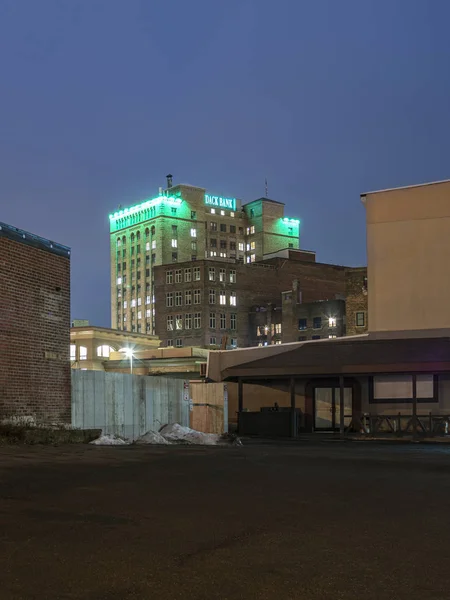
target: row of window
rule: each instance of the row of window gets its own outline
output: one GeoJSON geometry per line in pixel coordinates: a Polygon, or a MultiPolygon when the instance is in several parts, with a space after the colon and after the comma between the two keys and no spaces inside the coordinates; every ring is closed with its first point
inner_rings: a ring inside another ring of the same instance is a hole
{"type": "MultiPolygon", "coordinates": [[[[236,283],[236,270],[234,269],[229,270],[227,279],[227,270],[224,268],[219,268],[217,272],[218,276],[218,281],[222,283],[226,283],[228,279],[228,283],[236,283]]],[[[174,271],[172,270],[166,271],[166,284],[181,283],[183,282],[183,269],[177,269],[174,271]]],[[[184,282],[187,283],[193,281],[200,281],[201,277],[201,272],[200,267],[194,267],[191,273],[191,269],[184,269],[184,282]]],[[[216,281],[216,267],[209,267],[208,272],[208,281],[216,281]]]]}
{"type": "MultiPolygon", "coordinates": [[[[186,329],[184,330],[197,329],[201,329],[201,313],[195,313],[193,314],[185,314],[171,315],[167,316],[167,331],[186,329]]],[[[216,313],[210,313],[209,318],[209,329],[216,329],[218,325],[220,329],[227,329],[227,317],[226,313],[222,313],[217,316],[216,313]]],[[[233,330],[237,330],[237,317],[236,313],[231,313],[229,316],[229,329],[233,330]]]]}
{"type": "MultiPolygon", "coordinates": [[[[131,293],[133,297],[136,295],[136,289],[137,291],[137,295],[141,295],[141,284],[137,284],[137,286],[132,286],[131,289],[131,293]]],[[[150,298],[149,294],[151,289],[150,283],[146,283],[145,285],[146,297],[146,304],[150,304],[150,298]]],[[[120,298],[122,297],[122,288],[118,288],[117,291],[117,297],[120,298]]],[[[123,292],[126,293],[126,291],[124,288],[123,292]]]]}
{"type": "MultiPolygon", "coordinates": [[[[168,339],[166,343],[167,347],[175,347],[179,348],[183,347],[183,339],[181,338],[176,338],[175,340],[171,339],[168,339]]],[[[230,344],[231,348],[237,348],[237,338],[231,338],[230,340],[230,344]]],[[[218,345],[216,336],[211,336],[209,341],[210,345],[218,345]]],[[[222,340],[220,338],[219,344],[221,344],[222,340]]]]}
{"type": "MultiPolygon", "coordinates": [[[[132,308],[138,307],[142,305],[142,299],[140,298],[132,298],[129,304],[127,300],[123,300],[123,309],[127,309],[129,305],[132,308]]],[[[155,303],[155,296],[151,297],[149,295],[145,297],[145,304],[147,305],[151,303],[151,302],[155,303]]],[[[122,302],[118,301],[117,305],[119,310],[120,310],[122,306],[122,302]]]]}
{"type": "MultiPolygon", "coordinates": [[[[227,213],[227,216],[234,218],[235,216],[235,212],[231,211],[227,213]]],[[[216,212],[217,212],[215,208],[211,208],[210,211],[211,214],[216,214],[216,212]]],[[[224,210],[220,210],[220,215],[223,216],[226,214],[224,210]]],[[[242,229],[241,227],[240,229],[242,229]]]]}
{"type": "MultiPolygon", "coordinates": [[[[311,338],[311,340],[318,340],[323,338],[319,335],[312,335],[311,338]]],[[[299,336],[298,339],[299,342],[308,340],[307,336],[299,336]]],[[[328,335],[329,340],[330,339],[334,339],[338,337],[337,336],[333,334],[328,335]]]]}
{"type": "MultiPolygon", "coordinates": [[[[312,321],[312,329],[321,329],[323,325],[323,320],[321,316],[317,317],[314,317],[312,321]]],[[[298,330],[304,330],[308,329],[308,318],[300,318],[298,321],[298,330]]],[[[336,317],[330,317],[327,319],[328,327],[333,328],[337,326],[337,321],[336,317]]]]}
{"type": "MultiPolygon", "coordinates": [[[[134,311],[131,312],[131,320],[135,320],[136,318],[136,314],[138,320],[142,319],[143,311],[140,310],[136,312],[134,311]]],[[[145,312],[145,318],[150,318],[155,315],[155,309],[146,309],[145,312]]],[[[125,313],[123,316],[123,321],[126,322],[127,320],[127,316],[125,313]]],[[[118,313],[118,317],[120,321],[120,313],[118,313]]],[[[126,308],[125,305],[124,308],[126,308]]]]}
{"type": "MultiPolygon", "coordinates": [[[[104,358],[109,358],[110,354],[115,349],[107,345],[101,345],[97,347],[97,356],[104,358]]],[[[87,360],[88,356],[88,352],[87,347],[79,346],[78,351],[78,360],[87,360]]],[[[70,344],[70,361],[77,361],[77,348],[76,344],[70,344]]]]}
{"type": "MultiPolygon", "coordinates": [[[[269,326],[267,325],[263,325],[261,326],[257,326],[257,336],[267,336],[269,332],[269,326]]],[[[281,334],[282,330],[281,322],[276,324],[272,324],[270,328],[271,333],[272,335],[277,334],[281,334]]]]}
{"type": "MultiPolygon", "coordinates": [[[[183,306],[183,294],[182,290],[177,292],[166,292],[166,307],[183,306]]],[[[201,304],[201,289],[194,290],[185,290],[184,295],[184,305],[201,304]]],[[[216,297],[218,296],[220,305],[227,305],[227,293],[221,289],[217,295],[214,289],[209,291],[209,304],[216,304],[216,297]]],[[[231,291],[229,294],[229,306],[237,306],[237,296],[235,291],[231,291]]]]}

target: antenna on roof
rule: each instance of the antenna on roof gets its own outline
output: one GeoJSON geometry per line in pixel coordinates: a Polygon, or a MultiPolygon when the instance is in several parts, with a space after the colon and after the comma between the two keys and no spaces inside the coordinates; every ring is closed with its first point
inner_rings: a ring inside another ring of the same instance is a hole
{"type": "Polygon", "coordinates": [[[267,178],[265,178],[265,198],[268,198],[268,185],[267,178]]]}

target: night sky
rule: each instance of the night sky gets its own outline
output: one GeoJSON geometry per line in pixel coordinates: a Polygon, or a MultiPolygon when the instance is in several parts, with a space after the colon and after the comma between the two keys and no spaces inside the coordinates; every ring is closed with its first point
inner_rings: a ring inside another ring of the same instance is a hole
{"type": "Polygon", "coordinates": [[[268,179],[269,197],[286,203],[286,215],[301,218],[301,247],[316,250],[318,261],[352,265],[365,265],[365,214],[358,195],[364,191],[450,178],[449,156],[450,94],[450,2],[445,0],[0,0],[0,170],[1,220],[72,247],[72,312],[74,318],[86,318],[96,325],[110,326],[108,214],[120,204],[132,204],[155,194],[170,171],[178,182],[206,187],[210,192],[249,201],[264,195],[264,178],[268,179]]]}

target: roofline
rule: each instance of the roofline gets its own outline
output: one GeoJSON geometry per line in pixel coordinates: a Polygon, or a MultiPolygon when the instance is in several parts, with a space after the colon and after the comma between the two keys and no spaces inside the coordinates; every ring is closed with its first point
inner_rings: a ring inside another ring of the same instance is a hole
{"type": "Polygon", "coordinates": [[[47,252],[57,255],[69,258],[70,259],[71,250],[69,247],[32,233],[2,222],[0,222],[0,236],[22,244],[28,245],[47,252]]]}
{"type": "Polygon", "coordinates": [[[389,188],[384,189],[365,192],[360,194],[361,199],[365,198],[365,196],[374,194],[406,189],[429,186],[432,185],[447,183],[450,183],[450,179],[445,180],[440,180],[431,182],[427,182],[419,184],[408,185],[389,188]]]}

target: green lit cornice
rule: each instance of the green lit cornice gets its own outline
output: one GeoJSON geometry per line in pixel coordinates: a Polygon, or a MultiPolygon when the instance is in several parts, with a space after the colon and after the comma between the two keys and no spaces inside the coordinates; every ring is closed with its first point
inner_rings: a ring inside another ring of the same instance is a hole
{"type": "Polygon", "coordinates": [[[133,225],[141,223],[156,216],[156,208],[161,207],[160,215],[166,205],[173,207],[179,207],[182,203],[182,199],[178,197],[161,195],[155,198],[150,199],[128,208],[121,210],[109,215],[110,229],[111,232],[117,231],[133,225]]]}

